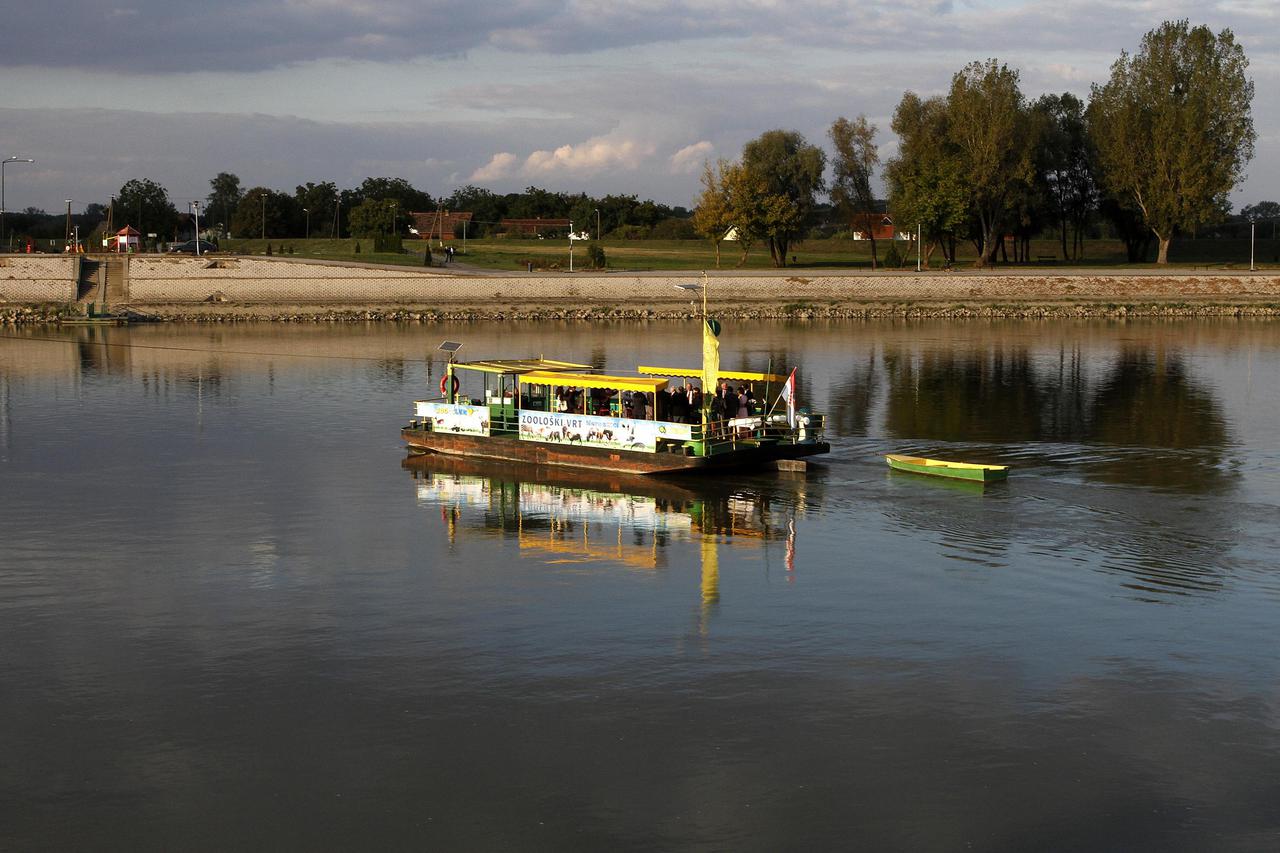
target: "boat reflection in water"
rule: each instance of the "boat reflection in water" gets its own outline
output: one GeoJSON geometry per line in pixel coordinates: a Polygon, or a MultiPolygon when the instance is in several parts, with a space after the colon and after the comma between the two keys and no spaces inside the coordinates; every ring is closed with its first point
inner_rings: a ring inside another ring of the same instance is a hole
{"type": "Polygon", "coordinates": [[[640,571],[666,570],[673,553],[693,552],[701,568],[701,603],[706,613],[718,603],[720,559],[740,548],[779,550],[788,580],[794,580],[797,517],[814,505],[814,484],[801,477],[774,476],[759,482],[720,483],[684,478],[678,480],[551,467],[480,461],[425,453],[403,459],[401,465],[414,475],[420,505],[438,507],[450,544],[469,533],[515,537],[521,553],[550,564],[610,564],[640,571]]]}

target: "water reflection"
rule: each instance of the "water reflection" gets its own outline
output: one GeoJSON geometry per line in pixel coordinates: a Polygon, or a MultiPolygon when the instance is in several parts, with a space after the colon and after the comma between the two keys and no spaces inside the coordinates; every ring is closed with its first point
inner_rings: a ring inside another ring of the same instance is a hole
{"type": "Polygon", "coordinates": [[[706,480],[670,479],[479,461],[431,454],[406,457],[401,464],[416,480],[418,503],[438,510],[440,523],[451,544],[468,534],[514,538],[522,554],[551,565],[602,564],[649,572],[669,569],[674,553],[693,556],[699,566],[702,615],[709,616],[720,600],[720,548],[768,548],[770,542],[783,542],[782,562],[789,580],[795,576],[796,517],[815,505],[814,485],[802,477],[777,477],[734,484],[706,480]]]}
{"type": "MultiPolygon", "coordinates": [[[[1231,441],[1219,399],[1191,375],[1181,352],[1154,345],[1125,343],[1102,371],[1089,372],[1079,345],[1061,347],[1056,364],[1034,357],[1029,345],[993,345],[919,351],[896,347],[885,352],[886,401],[885,432],[894,438],[964,445],[1023,445],[1012,450],[1023,464],[1076,466],[1086,478],[1114,484],[1176,489],[1196,493],[1221,493],[1234,484],[1224,469],[1225,450],[1231,441]],[[1064,453],[1062,445],[1077,445],[1077,451],[1064,453]]],[[[868,395],[855,384],[844,389],[845,396],[868,395]]],[[[990,446],[978,461],[995,461],[990,446]]],[[[850,406],[832,405],[834,412],[850,406]]]]}

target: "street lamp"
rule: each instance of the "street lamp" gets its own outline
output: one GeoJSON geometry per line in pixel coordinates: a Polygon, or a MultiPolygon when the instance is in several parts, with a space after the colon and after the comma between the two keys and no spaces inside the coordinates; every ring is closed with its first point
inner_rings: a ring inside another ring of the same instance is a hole
{"type": "Polygon", "coordinates": [[[67,206],[66,224],[65,229],[64,247],[70,246],[71,234],[71,206],[74,199],[66,199],[65,202],[67,206]]]}
{"type": "Polygon", "coordinates": [[[266,197],[265,192],[260,192],[260,197],[262,214],[261,229],[261,236],[265,241],[265,205],[266,197]]]}
{"type": "Polygon", "coordinates": [[[594,212],[596,216],[597,222],[596,239],[598,243],[602,238],[600,213],[599,209],[595,209],[594,212]]]}
{"type": "Polygon", "coordinates": [[[309,208],[301,208],[305,215],[305,219],[306,223],[305,228],[305,237],[309,240],[309,208]]]}
{"type": "Polygon", "coordinates": [[[1250,221],[1251,227],[1250,250],[1250,271],[1256,271],[1255,252],[1256,217],[1251,217],[1250,221]]]}
{"type": "Polygon", "coordinates": [[[199,222],[199,211],[200,201],[193,201],[190,203],[194,213],[196,252],[197,257],[201,256],[201,246],[199,222]]]}
{"type": "Polygon", "coordinates": [[[0,250],[7,249],[7,244],[4,238],[4,217],[5,213],[4,194],[4,167],[11,163],[15,162],[34,163],[34,159],[30,158],[9,157],[0,162],[0,250]]]}

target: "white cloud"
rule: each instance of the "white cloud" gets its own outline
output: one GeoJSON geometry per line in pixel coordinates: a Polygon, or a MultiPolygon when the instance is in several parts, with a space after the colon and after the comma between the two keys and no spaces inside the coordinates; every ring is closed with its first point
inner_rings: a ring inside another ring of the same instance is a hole
{"type": "Polygon", "coordinates": [[[669,159],[670,171],[674,174],[690,174],[696,171],[699,167],[709,156],[714,149],[714,145],[709,141],[703,140],[682,148],[673,154],[669,159]]]}
{"type": "Polygon", "coordinates": [[[474,171],[469,178],[470,181],[486,182],[500,180],[510,176],[517,159],[515,154],[504,152],[493,155],[487,164],[474,171]]]}
{"type": "Polygon", "coordinates": [[[576,145],[566,144],[552,150],[537,150],[528,156],[521,170],[522,174],[533,177],[561,174],[584,176],[596,174],[602,171],[618,169],[635,170],[654,153],[654,145],[630,139],[612,139],[597,137],[576,145]]]}

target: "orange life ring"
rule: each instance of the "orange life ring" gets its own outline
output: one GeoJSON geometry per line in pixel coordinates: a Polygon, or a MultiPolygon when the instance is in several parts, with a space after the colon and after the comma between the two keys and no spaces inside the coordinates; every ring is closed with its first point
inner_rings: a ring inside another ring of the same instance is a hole
{"type": "Polygon", "coordinates": [[[452,396],[448,391],[450,384],[450,377],[447,373],[440,381],[440,391],[442,396],[449,398],[457,394],[460,386],[457,376],[452,376],[452,396]]]}

